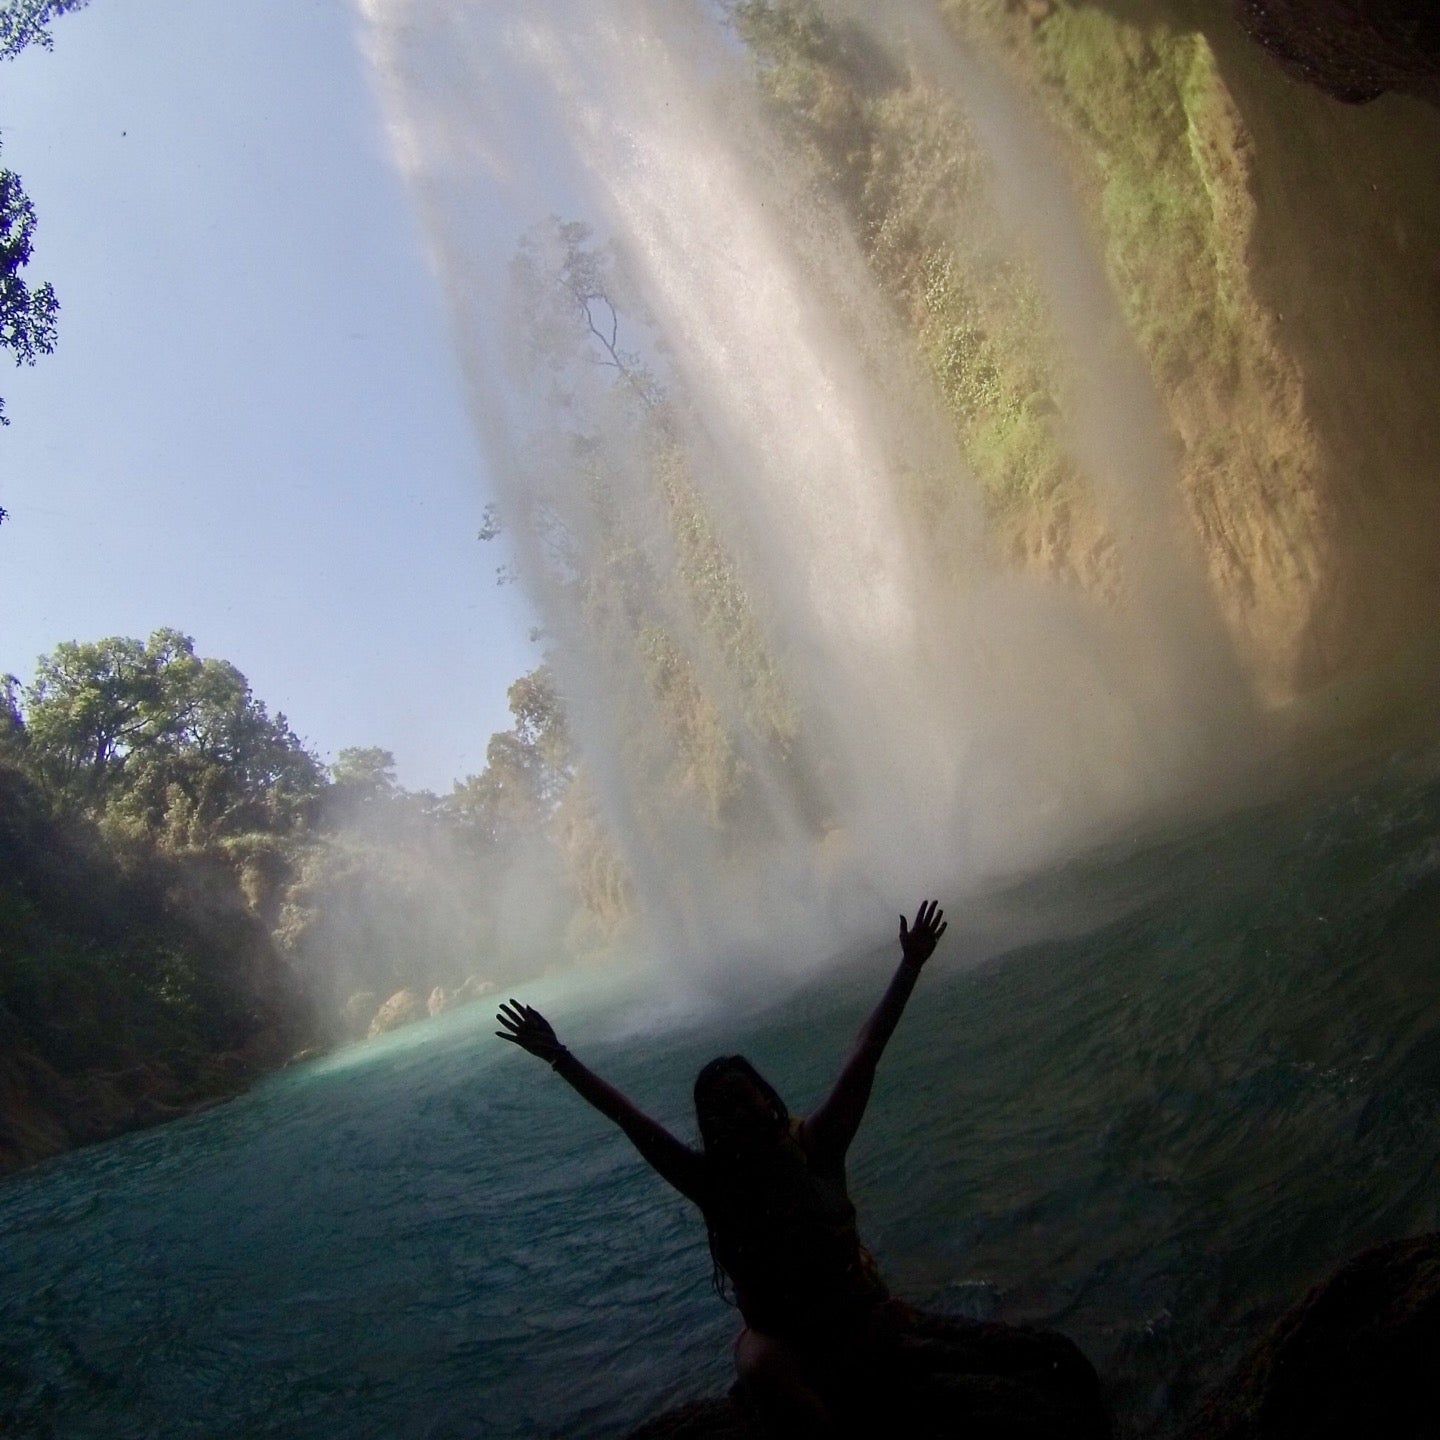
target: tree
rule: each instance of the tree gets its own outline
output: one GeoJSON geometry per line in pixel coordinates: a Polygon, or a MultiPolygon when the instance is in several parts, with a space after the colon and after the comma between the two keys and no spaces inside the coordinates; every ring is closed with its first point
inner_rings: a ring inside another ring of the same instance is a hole
{"type": "Polygon", "coordinates": [[[237,667],[224,660],[196,657],[191,649],[174,657],[163,677],[166,720],[155,742],[136,754],[123,782],[128,808],[156,832],[164,825],[179,844],[202,845],[225,835],[254,831],[285,831],[295,826],[321,785],[321,767],[293,733],[283,712],[272,717],[237,667]]]}
{"type": "Polygon", "coordinates": [[[20,700],[21,686],[16,676],[7,674],[0,678],[0,756],[18,755],[25,743],[25,728],[20,700]]]}
{"type": "Polygon", "coordinates": [[[378,747],[348,747],[339,751],[330,771],[333,798],[346,807],[372,805],[398,797],[401,792],[395,773],[396,761],[392,751],[378,747]]]}
{"type": "Polygon", "coordinates": [[[513,733],[526,756],[537,800],[545,811],[553,810],[573,773],[573,760],[570,736],[562,702],[555,686],[554,677],[548,666],[542,666],[513,682],[508,692],[509,707],[516,721],[513,733]]]}
{"type": "MultiPolygon", "coordinates": [[[[47,281],[32,291],[19,273],[31,259],[36,218],[34,209],[16,173],[0,168],[0,348],[11,350],[18,364],[33,364],[38,355],[52,353],[56,339],[59,304],[52,286],[47,281]]],[[[83,7],[88,0],[11,0],[0,7],[0,59],[13,59],[30,43],[49,49],[53,43],[48,27],[55,17],[83,7]]],[[[0,397],[0,426],[9,423],[0,397]]],[[[8,517],[0,507],[0,524],[8,517]]]]}
{"type": "Polygon", "coordinates": [[[30,44],[34,43],[48,50],[54,46],[48,27],[53,19],[84,7],[89,0],[8,0],[0,8],[0,59],[12,59],[30,44]]]}
{"type": "MultiPolygon", "coordinates": [[[[31,261],[35,216],[34,208],[14,171],[0,168],[0,346],[14,354],[17,364],[33,364],[39,355],[51,353],[57,336],[56,318],[59,307],[53,286],[46,282],[32,291],[18,272],[31,261]]],[[[9,423],[0,397],[0,426],[9,423]]]]}
{"type": "Polygon", "coordinates": [[[125,766],[133,752],[161,740],[170,716],[165,700],[164,672],[180,654],[193,654],[193,642],[173,630],[156,631],[148,642],[117,636],[94,642],[64,642],[37,662],[36,675],[25,695],[28,728],[42,774],[56,790],[76,798],[96,798],[125,766]]]}
{"type": "Polygon", "coordinates": [[[548,666],[541,666],[509,687],[509,705],[517,723],[512,729],[494,734],[488,743],[486,769],[456,784],[445,808],[481,848],[505,848],[524,836],[540,834],[554,815],[575,770],[563,707],[548,666]]]}
{"type": "Polygon", "coordinates": [[[588,224],[551,217],[525,233],[511,264],[510,291],[514,331],[520,342],[520,358],[526,365],[549,371],[555,384],[563,388],[563,371],[577,360],[610,371],[647,409],[659,404],[664,392],[641,354],[620,344],[621,313],[626,310],[646,329],[650,320],[640,298],[629,284],[614,247],[598,245],[588,224]]]}
{"type": "Polygon", "coordinates": [[[161,629],[144,641],[119,636],[88,643],[65,642],[38,662],[35,679],[25,693],[26,724],[33,765],[57,794],[90,809],[115,805],[157,831],[182,811],[189,844],[246,828],[284,828],[320,784],[320,767],[290,729],[284,714],[270,715],[238,668],[226,661],[196,656],[193,639],[174,629],[161,629]]]}

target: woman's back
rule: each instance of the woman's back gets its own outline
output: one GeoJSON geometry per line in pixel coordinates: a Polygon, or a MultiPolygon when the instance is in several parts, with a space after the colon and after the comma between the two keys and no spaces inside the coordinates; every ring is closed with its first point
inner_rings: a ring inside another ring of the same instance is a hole
{"type": "Polygon", "coordinates": [[[738,1307],[750,1327],[800,1343],[854,1331],[888,1294],[873,1261],[858,1238],[855,1208],[848,1196],[842,1160],[827,1163],[807,1150],[798,1121],[791,1120],[783,1136],[763,1152],[740,1161],[709,1166],[705,1213],[717,1261],[733,1282],[738,1307]]]}

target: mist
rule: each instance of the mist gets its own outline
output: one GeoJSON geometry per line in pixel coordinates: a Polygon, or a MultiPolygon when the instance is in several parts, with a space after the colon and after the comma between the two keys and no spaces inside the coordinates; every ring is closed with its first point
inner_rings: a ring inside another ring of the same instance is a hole
{"type": "Polygon", "coordinates": [[[412,796],[402,795],[385,804],[341,811],[329,819],[323,840],[303,852],[275,919],[275,939],[303,982],[319,1035],[330,1041],[358,1039],[484,996],[501,986],[543,974],[572,953],[569,930],[575,903],[556,850],[539,831],[514,842],[501,854],[475,848],[455,826],[433,818],[417,819],[412,796]]]}

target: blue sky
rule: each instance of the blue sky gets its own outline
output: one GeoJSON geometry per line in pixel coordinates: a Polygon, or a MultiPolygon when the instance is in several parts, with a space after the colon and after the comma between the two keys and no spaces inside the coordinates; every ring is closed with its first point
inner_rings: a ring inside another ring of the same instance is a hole
{"type": "Polygon", "coordinates": [[[99,0],[54,24],[55,51],[33,49],[0,70],[1,163],[20,172],[40,216],[30,281],[52,280],[62,301],[58,350],[29,370],[0,365],[10,427],[0,431],[0,501],[12,514],[0,533],[0,669],[28,678],[36,656],[59,641],[176,626],[195,636],[200,652],[231,659],[324,757],[356,743],[392,748],[405,784],[438,788],[481,766],[489,733],[508,724],[506,686],[539,659],[523,597],[493,582],[502,555],[475,540],[487,494],[482,460],[468,426],[446,319],[409,202],[393,169],[348,0],[99,0]]]}

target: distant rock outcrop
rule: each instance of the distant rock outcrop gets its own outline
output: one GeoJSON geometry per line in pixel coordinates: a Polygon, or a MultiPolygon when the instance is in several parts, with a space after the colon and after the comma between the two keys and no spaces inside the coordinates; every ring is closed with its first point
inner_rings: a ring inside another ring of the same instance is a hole
{"type": "Polygon", "coordinates": [[[1183,1440],[1345,1440],[1375,1436],[1390,1440],[1417,1440],[1437,1434],[1436,1379],[1440,1353],[1440,1233],[1380,1245],[1353,1258],[1285,1314],[1240,1364],[1233,1375],[1203,1402],[1183,1432],[1183,1440]]]}
{"type": "MultiPolygon", "coordinates": [[[[1096,1372],[1074,1344],[1056,1333],[914,1312],[894,1346],[881,1354],[874,1384],[846,1398],[847,1434],[926,1440],[963,1435],[968,1440],[1106,1440],[1113,1430],[1096,1372]]],[[[693,1402],[655,1418],[633,1433],[629,1440],[774,1440],[773,1435],[732,1398],[693,1402]]]]}
{"type": "Polygon", "coordinates": [[[448,997],[446,1008],[453,1008],[470,1003],[494,992],[497,987],[495,982],[471,975],[448,997]]]}
{"type": "Polygon", "coordinates": [[[427,1013],[425,1005],[416,992],[404,988],[391,996],[379,1009],[371,1023],[367,1038],[374,1038],[424,1018],[427,1013]]]}
{"type": "Polygon", "coordinates": [[[487,995],[497,988],[494,982],[471,975],[452,991],[437,983],[422,999],[422,992],[406,988],[397,991],[380,1005],[374,992],[365,990],[352,995],[344,1006],[343,1017],[345,1033],[356,1038],[373,1038],[424,1019],[434,1017],[487,995]]]}

